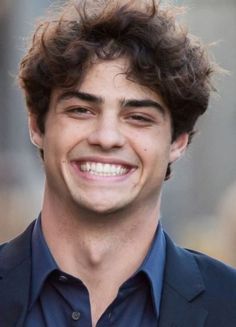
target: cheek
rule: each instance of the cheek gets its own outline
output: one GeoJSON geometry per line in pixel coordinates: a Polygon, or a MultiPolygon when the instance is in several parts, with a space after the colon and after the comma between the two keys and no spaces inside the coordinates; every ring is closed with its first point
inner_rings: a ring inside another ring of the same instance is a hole
{"type": "Polygon", "coordinates": [[[56,152],[59,152],[68,151],[68,150],[73,148],[76,144],[85,138],[85,131],[84,131],[77,126],[75,125],[68,126],[64,124],[61,124],[51,130],[48,136],[47,141],[48,146],[53,150],[54,147],[56,152]]]}
{"type": "Polygon", "coordinates": [[[131,142],[130,142],[132,149],[142,162],[146,157],[150,154],[152,150],[151,149],[148,145],[150,142],[145,142],[144,138],[140,139],[136,137],[133,137],[131,142]]]}
{"type": "Polygon", "coordinates": [[[130,143],[134,152],[139,159],[145,166],[149,165],[153,165],[155,160],[157,160],[158,156],[158,149],[150,137],[148,137],[145,135],[133,135],[131,140],[130,138],[130,143]]]}

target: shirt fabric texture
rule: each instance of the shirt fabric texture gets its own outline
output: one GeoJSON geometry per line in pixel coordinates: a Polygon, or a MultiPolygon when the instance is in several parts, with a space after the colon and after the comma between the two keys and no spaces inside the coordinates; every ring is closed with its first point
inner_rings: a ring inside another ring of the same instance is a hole
{"type": "MultiPolygon", "coordinates": [[[[35,224],[32,236],[32,269],[31,292],[29,307],[24,327],[42,327],[46,326],[55,327],[77,326],[88,327],[92,327],[89,294],[87,289],[81,280],[61,271],[52,256],[44,238],[39,217],[35,224]]],[[[160,309],[161,296],[164,272],[165,262],[166,243],[164,233],[159,223],[152,245],[141,266],[134,275],[121,285],[117,297],[108,307],[97,322],[97,327],[106,327],[110,326],[121,327],[125,327],[129,326],[136,327],[157,327],[160,309]]]]}

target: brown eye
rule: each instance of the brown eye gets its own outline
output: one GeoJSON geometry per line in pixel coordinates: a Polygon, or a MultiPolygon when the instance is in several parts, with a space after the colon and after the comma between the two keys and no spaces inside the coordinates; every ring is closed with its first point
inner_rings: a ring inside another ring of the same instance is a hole
{"type": "Polygon", "coordinates": [[[70,117],[76,119],[86,119],[94,117],[95,113],[92,109],[84,107],[76,106],[74,107],[70,107],[65,110],[66,114],[70,117]]]}
{"type": "Polygon", "coordinates": [[[68,112],[80,114],[88,114],[91,112],[87,109],[82,107],[76,107],[74,108],[70,108],[68,111],[68,112]]]}
{"type": "Polygon", "coordinates": [[[134,120],[136,120],[142,122],[151,122],[153,121],[149,118],[145,116],[137,114],[133,115],[130,117],[134,120]]]}
{"type": "Polygon", "coordinates": [[[139,113],[134,113],[127,116],[127,118],[128,122],[133,125],[142,126],[149,126],[153,124],[154,122],[152,118],[147,115],[139,113]]]}

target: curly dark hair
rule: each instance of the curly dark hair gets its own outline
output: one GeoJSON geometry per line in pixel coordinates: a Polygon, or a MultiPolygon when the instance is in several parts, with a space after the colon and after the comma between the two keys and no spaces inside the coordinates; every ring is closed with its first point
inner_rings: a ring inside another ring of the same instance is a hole
{"type": "MultiPolygon", "coordinates": [[[[129,67],[126,73],[128,79],[134,80],[161,95],[170,111],[172,122],[172,138],[173,142],[181,133],[188,133],[191,140],[197,118],[207,110],[210,92],[214,89],[211,81],[212,74],[215,70],[215,65],[209,58],[207,48],[196,38],[189,34],[185,28],[179,24],[176,15],[179,10],[175,7],[162,7],[156,0],[144,1],[128,0],[124,1],[104,0],[92,1],[92,5],[88,0],[77,2],[69,1],[55,17],[48,18],[40,23],[34,35],[29,50],[20,63],[19,78],[20,84],[24,91],[29,112],[36,114],[38,127],[44,134],[44,125],[52,90],[57,87],[71,87],[81,82],[93,58],[108,60],[124,57],[129,59],[129,67]]],[[[170,165],[167,170],[166,179],[170,176],[170,165]]]]}

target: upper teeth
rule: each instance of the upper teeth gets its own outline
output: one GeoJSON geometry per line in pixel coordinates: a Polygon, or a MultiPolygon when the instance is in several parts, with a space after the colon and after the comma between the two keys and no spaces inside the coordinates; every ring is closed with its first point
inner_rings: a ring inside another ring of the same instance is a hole
{"type": "Polygon", "coordinates": [[[89,162],[85,162],[87,163],[82,163],[80,166],[81,171],[88,172],[95,175],[108,176],[122,175],[126,173],[127,173],[128,169],[120,165],[109,164],[105,163],[89,162]]]}

